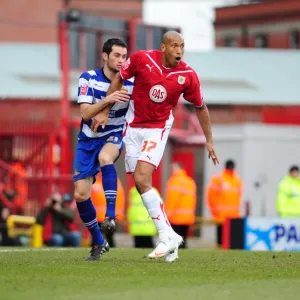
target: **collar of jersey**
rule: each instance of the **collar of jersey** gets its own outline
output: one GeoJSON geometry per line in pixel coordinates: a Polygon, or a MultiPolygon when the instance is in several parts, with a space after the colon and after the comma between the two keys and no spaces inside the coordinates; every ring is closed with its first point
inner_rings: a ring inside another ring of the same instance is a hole
{"type": "Polygon", "coordinates": [[[101,68],[101,71],[104,77],[107,81],[111,82],[111,80],[106,76],[104,72],[104,68],[101,68]]]}

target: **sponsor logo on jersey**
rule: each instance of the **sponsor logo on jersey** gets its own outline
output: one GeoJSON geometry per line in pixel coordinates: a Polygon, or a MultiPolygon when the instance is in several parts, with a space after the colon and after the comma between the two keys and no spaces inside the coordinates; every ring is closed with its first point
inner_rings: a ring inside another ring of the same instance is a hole
{"type": "Polygon", "coordinates": [[[83,96],[87,95],[88,91],[88,85],[83,85],[81,86],[80,87],[80,96],[83,96]]]}
{"type": "Polygon", "coordinates": [[[167,95],[167,92],[165,88],[161,85],[155,85],[150,89],[149,96],[151,100],[157,103],[161,103],[162,102],[166,99],[167,95]]]}
{"type": "Polygon", "coordinates": [[[155,66],[151,66],[148,64],[145,65],[149,68],[150,72],[153,70],[151,69],[155,66]]]}
{"type": "Polygon", "coordinates": [[[182,85],[183,84],[185,83],[186,78],[183,76],[179,75],[178,78],[178,83],[182,85]]]}

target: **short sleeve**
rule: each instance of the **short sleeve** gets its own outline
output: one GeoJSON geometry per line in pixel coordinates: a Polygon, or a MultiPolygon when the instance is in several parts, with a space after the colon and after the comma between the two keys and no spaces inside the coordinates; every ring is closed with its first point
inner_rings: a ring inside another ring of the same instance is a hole
{"type": "Polygon", "coordinates": [[[86,72],[82,74],[79,79],[78,92],[78,103],[87,103],[92,104],[93,102],[93,89],[90,82],[91,76],[88,72],[86,72]]]}
{"type": "Polygon", "coordinates": [[[194,72],[193,72],[190,78],[190,81],[188,86],[185,90],[183,96],[183,98],[189,102],[194,104],[195,106],[200,108],[201,107],[203,106],[203,95],[199,79],[196,73],[194,72]]]}
{"type": "Polygon", "coordinates": [[[141,51],[140,51],[138,52],[137,52],[130,57],[129,57],[125,63],[121,68],[120,72],[121,76],[124,80],[127,80],[135,76],[136,74],[138,64],[141,57],[141,51]]]}

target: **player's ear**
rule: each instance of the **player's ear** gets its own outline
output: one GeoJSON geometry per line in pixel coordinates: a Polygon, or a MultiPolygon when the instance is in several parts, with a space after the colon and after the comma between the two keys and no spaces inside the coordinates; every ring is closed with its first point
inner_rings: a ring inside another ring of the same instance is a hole
{"type": "Polygon", "coordinates": [[[106,61],[108,60],[108,56],[107,53],[103,52],[102,55],[103,60],[106,61]]]}
{"type": "Polygon", "coordinates": [[[161,43],[160,46],[162,52],[165,52],[166,49],[165,44],[161,43]]]}

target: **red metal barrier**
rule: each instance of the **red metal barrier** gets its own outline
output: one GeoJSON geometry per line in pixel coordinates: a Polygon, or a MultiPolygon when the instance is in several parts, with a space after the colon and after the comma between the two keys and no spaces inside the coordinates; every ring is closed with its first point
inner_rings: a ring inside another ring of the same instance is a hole
{"type": "Polygon", "coordinates": [[[33,176],[28,176],[23,174],[12,166],[0,160],[0,192],[2,196],[0,196],[0,201],[2,205],[8,207],[12,213],[31,216],[35,216],[44,205],[46,200],[52,192],[69,193],[72,195],[74,190],[72,176],[70,175],[51,176],[47,175],[33,176]],[[6,195],[11,196],[11,200],[8,200],[6,195]]]}
{"type": "Polygon", "coordinates": [[[54,176],[32,177],[27,177],[28,189],[28,197],[26,211],[26,215],[35,216],[40,209],[44,206],[47,199],[52,192],[68,193],[72,195],[74,191],[73,184],[72,175],[63,175],[59,176],[54,176]]]}
{"type": "Polygon", "coordinates": [[[61,167],[61,174],[71,174],[71,163],[69,159],[70,149],[71,151],[70,134],[70,97],[69,93],[70,75],[70,53],[68,35],[68,23],[64,18],[59,24],[59,42],[60,46],[61,66],[62,71],[61,74],[61,102],[60,100],[61,108],[60,106],[61,114],[60,126],[61,154],[62,158],[61,167]]]}
{"type": "Polygon", "coordinates": [[[2,206],[9,208],[13,214],[23,214],[24,208],[27,198],[27,182],[25,177],[18,165],[10,165],[0,160],[0,186],[1,184],[0,193],[0,201],[2,204],[2,206]]]}

